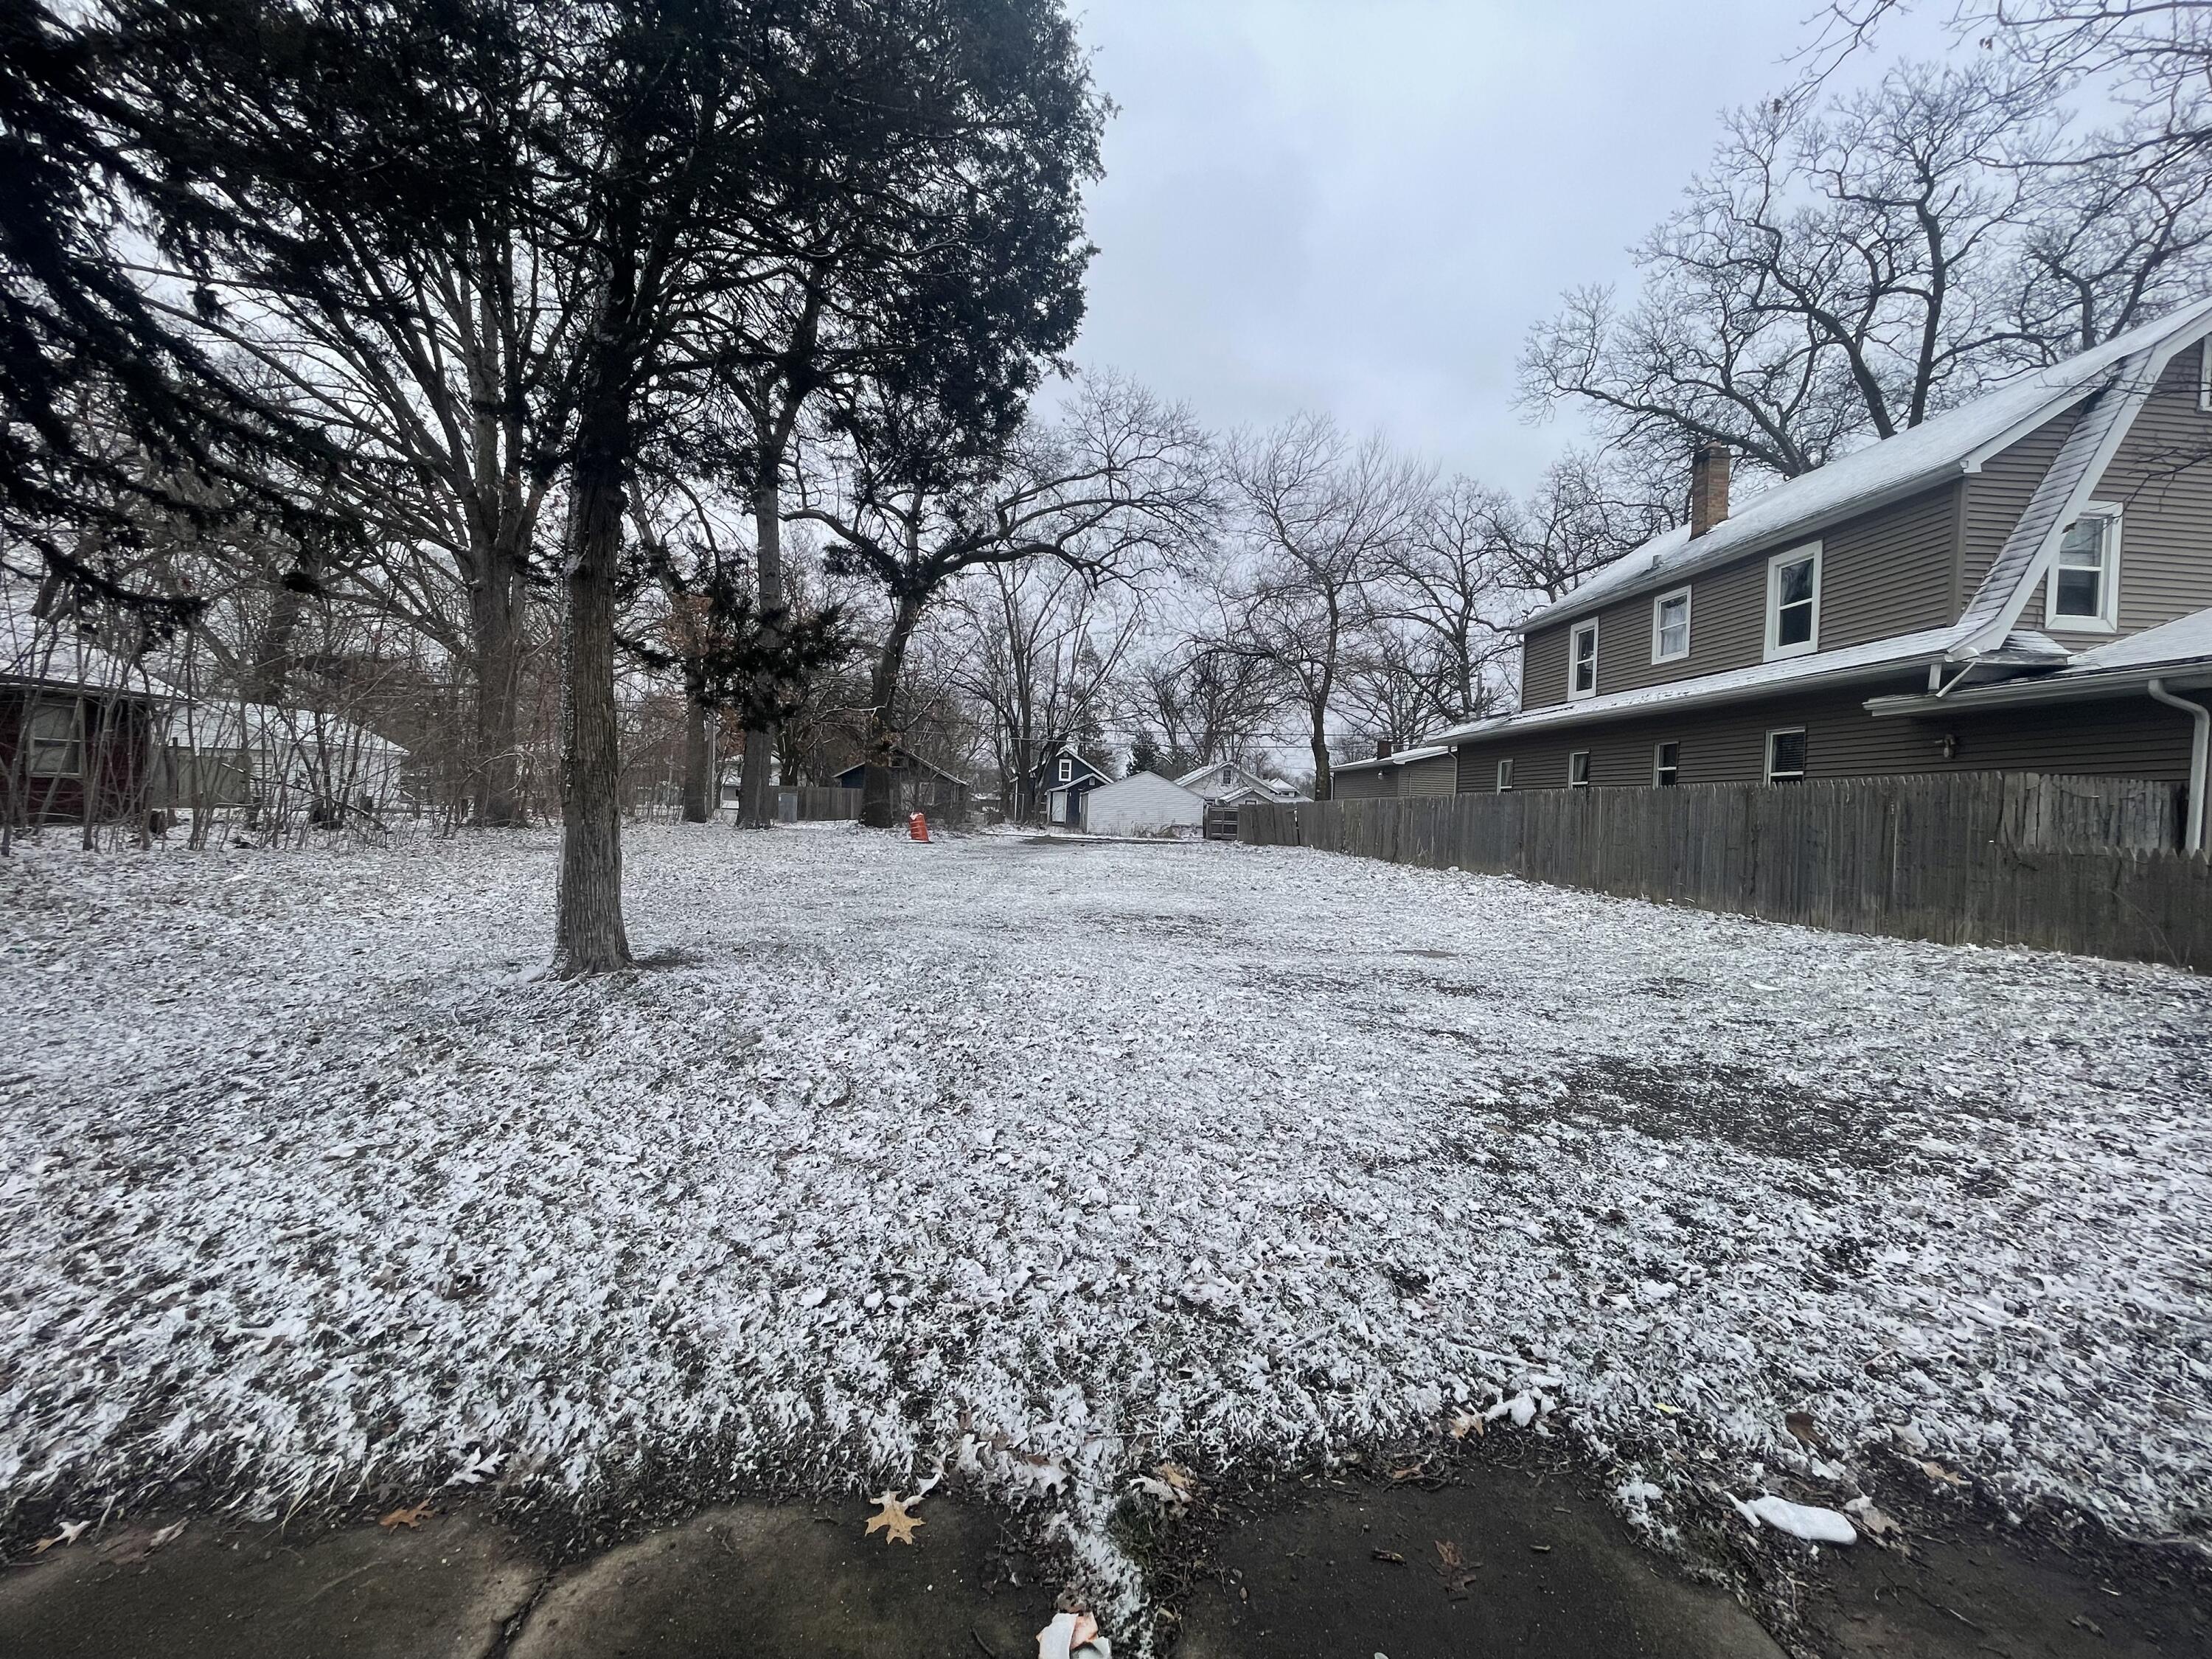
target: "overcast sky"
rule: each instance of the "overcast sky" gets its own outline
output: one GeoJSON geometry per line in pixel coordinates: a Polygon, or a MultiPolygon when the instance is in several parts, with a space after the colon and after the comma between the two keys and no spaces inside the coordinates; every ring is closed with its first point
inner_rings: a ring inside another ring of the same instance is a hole
{"type": "MultiPolygon", "coordinates": [[[[1098,82],[1121,108],[1106,137],[1107,177],[1092,192],[1089,319],[1074,356],[1085,367],[1114,367],[1190,404],[1209,424],[1264,422],[1302,408],[1322,409],[1493,483],[1523,489],[1577,429],[1571,419],[1531,427],[1513,407],[1516,358],[1524,336],[1570,284],[1629,277],[1627,248],[1668,210],[1717,137],[1717,112],[1786,85],[1812,0],[1088,0],[1080,10],[1098,82]]],[[[1885,45],[1928,55],[1946,44],[1933,21],[1918,21],[1885,45]]]]}

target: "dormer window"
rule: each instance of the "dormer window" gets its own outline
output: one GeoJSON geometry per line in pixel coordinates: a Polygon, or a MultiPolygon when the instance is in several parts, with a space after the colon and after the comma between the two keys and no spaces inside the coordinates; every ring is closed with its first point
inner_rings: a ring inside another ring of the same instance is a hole
{"type": "Polygon", "coordinates": [[[1070,757],[1064,756],[1058,760],[1057,775],[1057,781],[1065,783],[1071,781],[1073,777],[1073,761],[1070,757]]]}
{"type": "Polygon", "coordinates": [[[1769,563],[1765,658],[1773,659],[1812,653],[1818,649],[1821,550],[1817,543],[1777,556],[1769,563]]]}
{"type": "Polygon", "coordinates": [[[1571,636],[1568,693],[1571,701],[1593,697],[1596,692],[1598,661],[1598,623],[1594,619],[1575,627],[1571,636]]]}
{"type": "Polygon", "coordinates": [[[2111,631],[2116,628],[2121,513],[2117,505],[2093,504],[2063,532],[2046,591],[2046,626],[2074,631],[2111,631]]]}

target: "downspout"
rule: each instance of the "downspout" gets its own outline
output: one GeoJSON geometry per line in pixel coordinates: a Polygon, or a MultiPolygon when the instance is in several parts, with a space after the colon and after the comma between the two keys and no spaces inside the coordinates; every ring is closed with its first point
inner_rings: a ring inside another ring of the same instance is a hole
{"type": "Polygon", "coordinates": [[[2185,809],[2185,850],[2192,855],[2204,852],[2207,809],[2208,771],[2212,771],[2212,708],[2169,693],[2162,678],[2153,678],[2148,684],[2148,694],[2155,701],[2191,715],[2193,727],[2188,796],[2185,809]]]}

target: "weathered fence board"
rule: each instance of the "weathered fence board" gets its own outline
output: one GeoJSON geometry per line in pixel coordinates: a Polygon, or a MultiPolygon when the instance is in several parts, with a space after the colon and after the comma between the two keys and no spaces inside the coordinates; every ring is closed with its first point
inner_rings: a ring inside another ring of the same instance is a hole
{"type": "Polygon", "coordinates": [[[1770,785],[1705,785],[1663,789],[1554,790],[1243,806],[1238,838],[1256,845],[1296,845],[1431,867],[1508,873],[1558,884],[1838,929],[1957,943],[2014,944],[2212,969],[2212,863],[2176,851],[2179,787],[2154,782],[1990,773],[1770,785]]]}
{"type": "Polygon", "coordinates": [[[860,817],[864,791],[827,786],[786,786],[781,793],[795,798],[793,815],[798,821],[855,820],[860,817]]]}

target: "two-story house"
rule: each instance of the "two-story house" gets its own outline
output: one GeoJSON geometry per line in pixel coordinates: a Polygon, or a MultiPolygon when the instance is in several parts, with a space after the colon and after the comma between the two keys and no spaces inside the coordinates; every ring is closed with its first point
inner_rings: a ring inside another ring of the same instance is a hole
{"type": "Polygon", "coordinates": [[[1692,459],[1689,524],[1655,539],[1522,623],[1521,711],[1431,736],[1455,752],[1458,791],[1644,787],[1965,770],[2112,775],[2190,782],[2185,836],[2193,850],[2204,843],[2212,648],[2212,301],[2185,309],[1729,507],[1728,452],[1710,447],[1692,459]]]}

